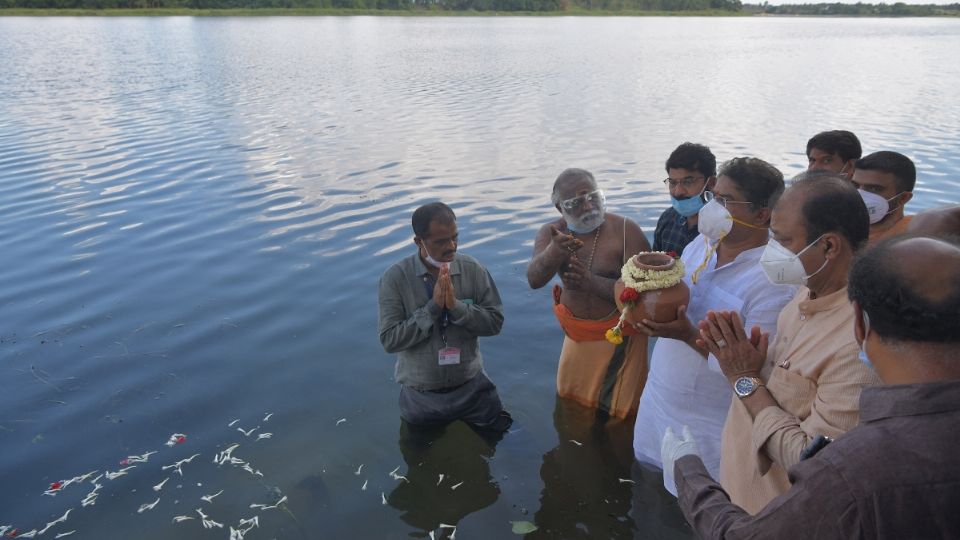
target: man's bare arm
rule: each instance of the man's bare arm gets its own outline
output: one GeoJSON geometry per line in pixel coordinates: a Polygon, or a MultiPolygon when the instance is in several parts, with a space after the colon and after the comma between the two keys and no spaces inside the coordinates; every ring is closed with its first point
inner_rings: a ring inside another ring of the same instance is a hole
{"type": "Polygon", "coordinates": [[[543,287],[556,275],[563,264],[568,261],[571,255],[582,243],[571,235],[567,235],[556,229],[555,225],[551,223],[543,226],[539,231],[535,240],[533,257],[528,265],[527,272],[528,283],[534,290],[543,287]]]}

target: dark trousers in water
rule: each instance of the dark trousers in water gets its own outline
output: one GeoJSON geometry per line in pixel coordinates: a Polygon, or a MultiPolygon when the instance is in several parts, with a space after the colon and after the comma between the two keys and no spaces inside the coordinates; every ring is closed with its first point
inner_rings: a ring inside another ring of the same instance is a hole
{"type": "Polygon", "coordinates": [[[457,420],[462,420],[486,439],[496,435],[502,435],[512,424],[512,419],[508,412],[504,410],[495,386],[482,370],[472,379],[461,386],[435,391],[420,391],[402,385],[399,400],[400,416],[412,426],[425,428],[442,426],[457,420]]]}

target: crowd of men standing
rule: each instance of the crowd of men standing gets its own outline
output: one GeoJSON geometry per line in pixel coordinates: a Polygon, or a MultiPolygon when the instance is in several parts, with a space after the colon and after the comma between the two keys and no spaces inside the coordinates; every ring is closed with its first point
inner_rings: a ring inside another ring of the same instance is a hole
{"type": "MultiPolygon", "coordinates": [[[[608,212],[604,193],[589,171],[568,168],[557,177],[550,198],[560,217],[540,227],[526,275],[532,289],[560,280],[553,288],[554,312],[564,335],[557,371],[557,395],[617,418],[634,418],[634,453],[641,466],[663,471],[664,487],[676,496],[689,524],[704,538],[935,538],[960,536],[960,388],[960,206],[922,213],[917,219],[903,213],[917,182],[914,162],[898,152],[880,151],[863,156],[859,140],[849,131],[827,131],[808,140],[808,170],[787,183],[775,166],[756,158],[734,158],[719,165],[707,146],[684,142],[669,156],[665,166],[671,205],[658,220],[651,247],[641,228],[629,218],[608,212]],[[684,263],[690,299],[669,323],[643,320],[623,328],[623,342],[610,342],[603,335],[619,318],[613,288],[628,257],[647,250],[674,252],[684,263]]],[[[498,334],[503,323],[502,303],[491,275],[478,261],[457,251],[458,232],[454,212],[441,202],[419,207],[411,219],[417,251],[388,269],[380,281],[379,337],[386,351],[398,353],[395,378],[401,386],[400,413],[407,430],[430,429],[461,419],[494,444],[513,423],[483,367],[477,337],[498,334]]]]}

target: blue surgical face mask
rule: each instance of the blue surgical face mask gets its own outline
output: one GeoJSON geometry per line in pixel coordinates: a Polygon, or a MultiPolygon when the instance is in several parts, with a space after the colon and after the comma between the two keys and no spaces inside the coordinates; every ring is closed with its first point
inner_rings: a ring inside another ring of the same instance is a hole
{"type": "Polygon", "coordinates": [[[677,199],[671,195],[671,203],[674,210],[684,217],[689,217],[698,213],[701,208],[705,205],[702,195],[706,187],[707,182],[705,179],[703,189],[697,195],[689,197],[685,199],[677,199]]]}
{"type": "Polygon", "coordinates": [[[864,338],[860,345],[859,359],[869,368],[875,372],[875,369],[865,350],[866,340],[870,330],[869,318],[866,312],[861,310],[863,317],[865,329],[864,334],[864,338]]]}

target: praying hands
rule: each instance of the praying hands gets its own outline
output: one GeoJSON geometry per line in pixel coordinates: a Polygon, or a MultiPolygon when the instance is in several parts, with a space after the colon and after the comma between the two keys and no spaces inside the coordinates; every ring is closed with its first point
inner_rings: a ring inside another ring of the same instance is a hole
{"type": "Polygon", "coordinates": [[[758,377],[765,361],[769,344],[769,334],[761,332],[760,327],[754,326],[751,330],[750,337],[746,335],[743,324],[738,313],[730,311],[708,311],[706,318],[699,323],[699,337],[697,345],[707,350],[715,356],[722,371],[731,383],[740,377],[758,377]]]}

